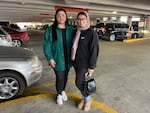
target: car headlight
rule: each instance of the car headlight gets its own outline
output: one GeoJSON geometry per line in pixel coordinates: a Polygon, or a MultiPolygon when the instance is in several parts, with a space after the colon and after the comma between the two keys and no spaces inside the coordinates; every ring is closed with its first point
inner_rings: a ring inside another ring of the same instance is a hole
{"type": "Polygon", "coordinates": [[[37,56],[36,56],[32,58],[27,60],[29,64],[30,64],[34,67],[39,67],[41,64],[41,62],[37,56]]]}

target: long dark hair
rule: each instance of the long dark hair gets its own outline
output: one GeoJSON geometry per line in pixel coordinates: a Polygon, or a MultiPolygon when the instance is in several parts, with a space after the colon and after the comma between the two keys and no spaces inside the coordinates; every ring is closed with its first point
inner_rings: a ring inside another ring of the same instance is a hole
{"type": "Polygon", "coordinates": [[[63,11],[66,15],[66,20],[65,25],[68,25],[68,17],[65,9],[57,9],[55,14],[55,18],[54,22],[52,26],[52,36],[53,42],[57,40],[57,34],[56,29],[58,25],[58,23],[56,15],[57,15],[59,11],[63,11]]]}

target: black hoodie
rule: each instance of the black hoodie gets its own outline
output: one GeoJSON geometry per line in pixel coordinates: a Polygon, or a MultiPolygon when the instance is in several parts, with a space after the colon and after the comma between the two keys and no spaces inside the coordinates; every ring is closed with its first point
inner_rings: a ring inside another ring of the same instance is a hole
{"type": "Polygon", "coordinates": [[[87,68],[94,69],[96,66],[96,64],[99,52],[99,42],[97,33],[91,28],[90,28],[86,30],[81,30],[81,32],[79,40],[78,47],[76,53],[75,60],[73,62],[74,67],[79,68],[87,68]]]}

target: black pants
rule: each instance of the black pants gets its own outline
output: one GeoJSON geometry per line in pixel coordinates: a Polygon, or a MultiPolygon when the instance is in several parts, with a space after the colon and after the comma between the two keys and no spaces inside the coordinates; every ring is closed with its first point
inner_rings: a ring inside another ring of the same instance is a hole
{"type": "Polygon", "coordinates": [[[76,76],[76,81],[75,82],[77,87],[80,91],[83,96],[86,97],[89,95],[90,94],[88,94],[84,91],[84,87],[85,73],[89,70],[85,68],[81,69],[79,68],[75,68],[76,76]]]}
{"type": "Polygon", "coordinates": [[[63,71],[55,71],[54,69],[54,71],[56,75],[56,88],[57,94],[61,94],[62,91],[64,91],[67,83],[68,78],[68,74],[69,70],[63,71]]]}

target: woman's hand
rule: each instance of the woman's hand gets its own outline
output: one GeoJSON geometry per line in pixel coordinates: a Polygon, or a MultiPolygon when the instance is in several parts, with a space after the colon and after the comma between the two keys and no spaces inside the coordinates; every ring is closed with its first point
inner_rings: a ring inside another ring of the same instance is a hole
{"type": "Polygon", "coordinates": [[[88,68],[88,71],[90,77],[94,72],[94,69],[92,69],[88,68]]]}
{"type": "Polygon", "coordinates": [[[56,63],[52,58],[49,62],[49,65],[53,68],[55,68],[56,63]]]}

